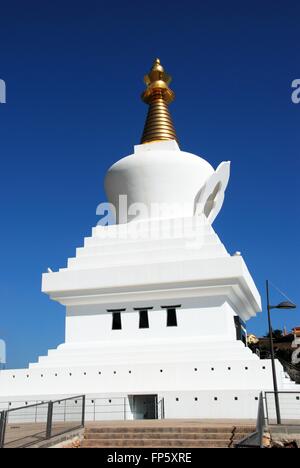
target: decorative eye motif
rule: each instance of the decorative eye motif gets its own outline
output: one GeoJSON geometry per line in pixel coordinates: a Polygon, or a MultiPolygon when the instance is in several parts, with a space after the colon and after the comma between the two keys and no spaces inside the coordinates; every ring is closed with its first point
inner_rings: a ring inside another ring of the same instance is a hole
{"type": "Polygon", "coordinates": [[[215,172],[205,183],[196,196],[195,199],[194,216],[204,216],[209,223],[212,224],[222,207],[224,200],[225,191],[228,184],[230,173],[230,162],[222,162],[218,167],[215,172]]]}

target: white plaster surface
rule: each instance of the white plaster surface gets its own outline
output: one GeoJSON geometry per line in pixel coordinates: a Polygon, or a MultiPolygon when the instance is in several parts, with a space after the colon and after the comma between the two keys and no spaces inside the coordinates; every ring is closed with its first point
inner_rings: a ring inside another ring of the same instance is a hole
{"type": "MultiPolygon", "coordinates": [[[[152,394],[165,399],[166,418],[256,418],[259,391],[273,389],[270,361],[261,360],[237,339],[233,316],[237,315],[245,322],[261,310],[260,296],[242,256],[230,256],[211,225],[221,208],[229,175],[229,163],[222,163],[216,171],[204,159],[180,151],[175,141],[157,144],[137,146],[134,154],[116,163],[107,173],[106,188],[110,201],[117,204],[119,194],[127,194],[130,203],[142,202],[150,207],[152,202],[184,202],[187,211],[173,212],[173,217],[146,218],[140,216],[128,223],[105,227],[97,226],[78,249],[74,258],[69,259],[66,267],[43,275],[42,291],[66,307],[66,334],[65,343],[30,365],[28,369],[0,371],[0,406],[25,404],[30,401],[54,399],[72,395],[86,394],[88,398],[88,419],[123,419],[125,404],[127,418],[135,417],[131,411],[130,401],[131,395],[152,394]],[[177,327],[167,327],[165,306],[177,306],[177,327]],[[139,329],[139,312],[134,309],[149,307],[149,329],[139,329]],[[122,309],[122,330],[112,330],[112,309],[122,309]],[[109,411],[110,399],[121,411],[109,411]]],[[[281,365],[276,362],[280,390],[291,390],[297,387],[286,376],[281,365]]]]}

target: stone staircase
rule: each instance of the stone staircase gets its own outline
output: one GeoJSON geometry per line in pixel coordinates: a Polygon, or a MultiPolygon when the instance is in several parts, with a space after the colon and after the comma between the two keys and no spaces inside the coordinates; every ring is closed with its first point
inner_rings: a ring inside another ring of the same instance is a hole
{"type": "Polygon", "coordinates": [[[254,425],[236,425],[232,423],[214,424],[210,423],[206,424],[199,422],[191,422],[185,421],[179,422],[165,420],[163,421],[133,421],[125,423],[95,423],[87,426],[81,448],[233,448],[234,444],[255,430],[254,425]]]}

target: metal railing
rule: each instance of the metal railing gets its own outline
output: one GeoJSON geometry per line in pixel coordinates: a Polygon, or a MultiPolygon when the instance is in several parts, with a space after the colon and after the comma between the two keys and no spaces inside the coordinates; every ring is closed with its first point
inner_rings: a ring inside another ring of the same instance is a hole
{"type": "MultiPolygon", "coordinates": [[[[143,412],[137,411],[134,403],[132,399],[127,397],[109,397],[105,398],[93,397],[95,398],[89,396],[86,400],[86,421],[109,421],[113,420],[117,421],[124,420],[124,421],[129,420],[144,419],[145,416],[143,412]]],[[[157,400],[150,417],[153,419],[165,419],[165,410],[164,397],[159,401],[157,400]]]]}
{"type": "Polygon", "coordinates": [[[85,423],[85,401],[86,399],[84,395],[54,401],[42,402],[35,404],[24,406],[3,411],[0,414],[0,448],[24,448],[66,433],[78,429],[83,428],[85,423]]]}
{"type": "MultiPolygon", "coordinates": [[[[281,423],[285,425],[291,425],[296,426],[300,425],[300,392],[294,391],[278,391],[279,404],[281,417],[281,423]]],[[[276,417],[275,396],[275,392],[265,392],[266,412],[266,418],[269,425],[273,425],[276,424],[276,417]]]]}
{"type": "Polygon", "coordinates": [[[266,421],[264,407],[264,401],[262,392],[261,391],[259,398],[258,411],[256,425],[256,431],[250,434],[236,444],[235,443],[235,448],[263,448],[263,437],[266,424],[266,421]]]}
{"type": "MultiPolygon", "coordinates": [[[[16,440],[18,440],[18,446],[24,445],[28,445],[37,441],[47,439],[62,432],[62,429],[71,430],[76,429],[73,423],[77,421],[79,427],[83,426],[84,422],[107,421],[114,421],[144,419],[145,415],[141,409],[137,409],[133,399],[129,397],[109,397],[104,398],[95,396],[84,397],[84,401],[81,403],[82,396],[49,402],[29,401],[24,407],[24,401],[4,402],[0,403],[0,438],[2,436],[2,445],[0,439],[0,447],[16,444],[16,440]],[[84,421],[82,416],[82,425],[79,424],[79,417],[84,411],[84,421]],[[17,406],[14,409],[11,405],[17,406]],[[18,437],[15,434],[19,432],[18,437]]],[[[165,419],[165,402],[164,398],[159,400],[155,398],[155,405],[148,416],[154,419],[165,419]]]]}

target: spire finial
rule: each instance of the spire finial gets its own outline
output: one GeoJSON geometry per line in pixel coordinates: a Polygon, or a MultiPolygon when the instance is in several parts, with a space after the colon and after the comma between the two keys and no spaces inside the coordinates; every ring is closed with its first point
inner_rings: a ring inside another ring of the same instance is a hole
{"type": "Polygon", "coordinates": [[[159,58],[156,58],[150,71],[144,78],[144,81],[147,86],[146,90],[142,93],[142,100],[149,105],[149,109],[145,125],[141,143],[147,143],[156,141],[177,140],[176,134],[168,107],[168,106],[175,98],[174,92],[169,87],[172,78],[164,70],[159,58]]]}

